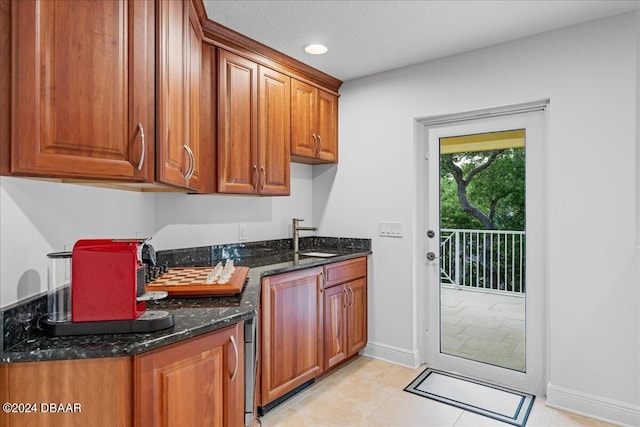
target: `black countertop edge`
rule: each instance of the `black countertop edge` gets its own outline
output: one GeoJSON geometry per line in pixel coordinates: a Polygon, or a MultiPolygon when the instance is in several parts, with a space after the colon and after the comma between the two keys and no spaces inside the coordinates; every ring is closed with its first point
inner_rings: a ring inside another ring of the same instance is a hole
{"type": "MultiPolygon", "coordinates": [[[[315,247],[312,251],[336,253],[332,258],[321,258],[302,256],[296,257],[291,250],[274,251],[265,256],[257,256],[239,257],[235,264],[251,266],[245,287],[240,295],[229,297],[203,298],[169,298],[148,303],[147,310],[165,310],[174,313],[175,326],[166,330],[143,334],[124,334],[94,335],[50,338],[36,328],[32,328],[23,340],[0,353],[0,363],[5,363],[127,356],[142,353],[225,327],[256,316],[260,299],[260,284],[263,277],[315,267],[369,255],[373,252],[369,249],[338,249],[332,247],[326,249],[315,247]]],[[[42,303],[30,302],[41,308],[42,303]]],[[[44,306],[46,310],[46,297],[44,306]]]]}

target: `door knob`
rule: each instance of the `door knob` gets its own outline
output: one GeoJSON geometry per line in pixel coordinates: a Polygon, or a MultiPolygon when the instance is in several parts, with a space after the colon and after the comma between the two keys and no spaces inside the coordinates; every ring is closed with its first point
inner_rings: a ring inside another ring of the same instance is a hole
{"type": "Polygon", "coordinates": [[[429,252],[426,254],[426,258],[431,261],[436,260],[434,259],[440,258],[436,256],[434,252],[429,252]]]}

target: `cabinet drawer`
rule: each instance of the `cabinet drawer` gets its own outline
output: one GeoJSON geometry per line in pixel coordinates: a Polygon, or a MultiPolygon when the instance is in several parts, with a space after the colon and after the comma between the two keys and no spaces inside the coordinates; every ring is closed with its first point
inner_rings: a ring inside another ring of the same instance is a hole
{"type": "Polygon", "coordinates": [[[366,277],[367,273],[367,262],[366,257],[362,257],[354,259],[330,264],[325,266],[325,287],[329,287],[333,286],[362,277],[366,277]]]}

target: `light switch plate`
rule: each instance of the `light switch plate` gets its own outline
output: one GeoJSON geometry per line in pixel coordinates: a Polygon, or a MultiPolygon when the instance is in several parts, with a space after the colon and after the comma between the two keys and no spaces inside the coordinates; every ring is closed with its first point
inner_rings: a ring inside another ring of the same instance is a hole
{"type": "Polygon", "coordinates": [[[383,222],[379,222],[379,235],[382,237],[390,237],[403,238],[403,222],[393,221],[385,221],[383,222]]]}
{"type": "Polygon", "coordinates": [[[246,241],[247,239],[247,228],[246,224],[239,224],[238,227],[238,241],[246,241]]]}

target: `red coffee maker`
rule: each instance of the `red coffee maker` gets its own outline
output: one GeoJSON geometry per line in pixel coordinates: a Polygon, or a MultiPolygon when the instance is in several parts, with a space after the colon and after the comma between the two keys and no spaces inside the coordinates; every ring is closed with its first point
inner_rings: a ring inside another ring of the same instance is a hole
{"type": "Polygon", "coordinates": [[[53,336],[117,333],[133,333],[150,332],[174,326],[173,314],[165,311],[154,311],[146,310],[146,301],[166,297],[166,292],[145,292],[145,272],[147,267],[142,261],[143,248],[148,239],[94,239],[77,241],[74,246],[72,252],[60,252],[47,255],[51,260],[70,259],[70,283],[51,286],[51,279],[61,276],[60,272],[50,271],[49,314],[43,325],[46,333],[53,336]]]}

